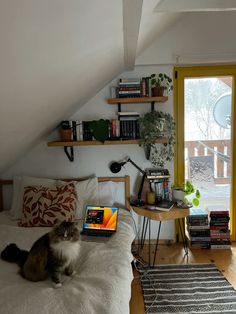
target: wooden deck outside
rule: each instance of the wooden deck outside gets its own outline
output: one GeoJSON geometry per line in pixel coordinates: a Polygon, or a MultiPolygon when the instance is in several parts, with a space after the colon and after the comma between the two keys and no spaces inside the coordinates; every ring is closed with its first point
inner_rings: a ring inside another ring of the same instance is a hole
{"type": "Polygon", "coordinates": [[[214,184],[230,184],[230,170],[231,172],[230,166],[231,166],[230,162],[226,162],[215,153],[213,151],[221,153],[228,156],[231,156],[231,149],[230,140],[201,140],[197,141],[185,141],[185,151],[186,157],[203,156],[214,156],[214,184]]]}

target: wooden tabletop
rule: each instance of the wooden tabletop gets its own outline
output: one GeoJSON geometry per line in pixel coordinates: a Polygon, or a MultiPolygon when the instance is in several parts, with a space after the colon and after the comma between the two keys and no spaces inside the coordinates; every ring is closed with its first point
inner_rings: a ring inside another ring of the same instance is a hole
{"type": "Polygon", "coordinates": [[[146,206],[140,207],[132,206],[133,210],[139,215],[146,217],[150,219],[160,221],[169,220],[173,220],[181,218],[185,218],[185,217],[189,216],[190,210],[189,208],[183,208],[173,207],[169,212],[157,210],[151,210],[144,207],[146,206]]]}

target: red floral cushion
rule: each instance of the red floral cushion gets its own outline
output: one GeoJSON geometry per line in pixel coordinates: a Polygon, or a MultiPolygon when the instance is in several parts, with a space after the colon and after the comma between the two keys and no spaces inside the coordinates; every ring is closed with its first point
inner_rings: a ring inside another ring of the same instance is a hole
{"type": "Polygon", "coordinates": [[[61,221],[64,220],[71,221],[75,219],[76,203],[76,195],[75,188],[74,184],[69,184],[58,187],[49,188],[41,186],[31,186],[25,187],[24,191],[23,204],[23,210],[21,222],[20,221],[19,225],[24,227],[43,226],[53,226],[57,220],[61,221]]]}

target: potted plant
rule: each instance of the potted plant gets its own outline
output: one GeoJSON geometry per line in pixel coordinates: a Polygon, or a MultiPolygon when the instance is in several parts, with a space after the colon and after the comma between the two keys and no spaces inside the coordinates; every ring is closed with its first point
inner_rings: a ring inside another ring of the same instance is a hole
{"type": "Polygon", "coordinates": [[[158,74],[151,74],[151,82],[152,92],[152,96],[163,96],[165,89],[166,91],[168,96],[173,89],[172,80],[169,76],[164,73],[160,73],[158,74]]]}
{"type": "Polygon", "coordinates": [[[174,155],[175,133],[175,123],[173,118],[170,113],[165,113],[161,111],[153,111],[145,113],[142,117],[139,118],[140,136],[140,145],[144,147],[145,154],[147,159],[151,161],[153,167],[163,167],[166,161],[171,161],[174,155]],[[159,138],[163,136],[167,138],[167,143],[164,144],[160,143],[155,143],[159,138]]]}
{"type": "Polygon", "coordinates": [[[172,188],[173,198],[174,201],[182,201],[185,203],[189,203],[195,206],[199,206],[200,192],[198,189],[195,189],[194,185],[188,180],[184,183],[182,187],[174,187],[172,188]],[[193,194],[194,194],[192,199],[190,201],[189,196],[193,194]]]}
{"type": "Polygon", "coordinates": [[[72,141],[72,131],[71,126],[69,121],[62,121],[60,124],[59,133],[60,131],[60,136],[62,141],[72,141]]]}

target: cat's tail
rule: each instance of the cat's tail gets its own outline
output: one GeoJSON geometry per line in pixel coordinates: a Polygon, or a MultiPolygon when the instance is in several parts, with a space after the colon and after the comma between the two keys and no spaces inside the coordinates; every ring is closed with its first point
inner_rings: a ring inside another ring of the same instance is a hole
{"type": "Polygon", "coordinates": [[[6,261],[9,262],[18,264],[21,268],[25,262],[27,258],[29,253],[28,251],[19,249],[16,244],[12,243],[8,245],[7,245],[5,249],[1,252],[1,258],[6,261]]]}

